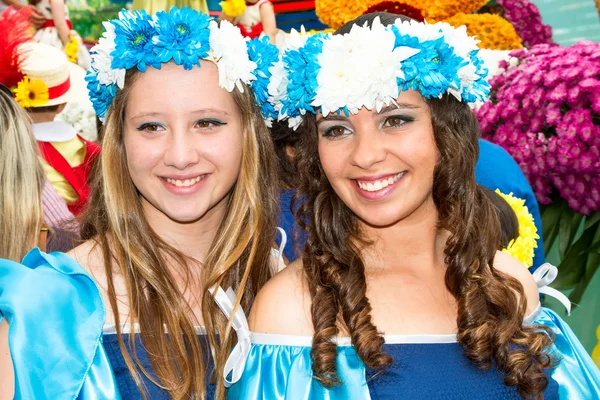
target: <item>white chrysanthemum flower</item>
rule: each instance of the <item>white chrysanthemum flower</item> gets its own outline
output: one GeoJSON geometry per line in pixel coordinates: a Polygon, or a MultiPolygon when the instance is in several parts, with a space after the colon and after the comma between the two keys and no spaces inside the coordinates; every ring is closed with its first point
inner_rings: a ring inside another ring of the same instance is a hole
{"type": "Polygon", "coordinates": [[[396,78],[402,74],[401,67],[401,62],[420,51],[406,47],[394,48],[395,42],[395,36],[392,31],[382,26],[377,19],[371,28],[356,26],[346,35],[333,35],[330,40],[324,42],[322,54],[318,57],[320,68],[317,78],[317,86],[316,95],[312,105],[320,107],[324,116],[345,107],[352,113],[356,113],[363,107],[380,111],[383,106],[388,104],[398,97],[399,91],[396,78]],[[377,46],[372,45],[377,42],[377,46]]]}
{"type": "Polygon", "coordinates": [[[126,73],[125,69],[113,69],[111,65],[113,58],[111,54],[115,49],[115,26],[109,22],[103,22],[105,31],[99,41],[92,49],[92,67],[96,72],[99,83],[103,85],[117,84],[120,89],[124,88],[125,73],[126,73]]]}
{"type": "Polygon", "coordinates": [[[243,88],[242,83],[248,84],[257,78],[253,73],[257,67],[256,63],[250,60],[247,52],[246,41],[241,34],[239,29],[227,21],[221,21],[220,26],[214,21],[210,22],[210,40],[211,54],[217,64],[219,73],[219,86],[230,92],[236,87],[243,93],[243,88]]]}
{"type": "Polygon", "coordinates": [[[290,34],[286,36],[284,47],[287,51],[292,51],[297,50],[303,47],[309,37],[306,33],[303,26],[301,28],[301,32],[299,32],[295,29],[292,28],[290,34]]]}
{"type": "Polygon", "coordinates": [[[478,49],[477,43],[480,42],[473,37],[470,37],[467,33],[467,29],[465,25],[456,28],[445,22],[439,22],[432,26],[434,26],[439,28],[443,32],[445,41],[448,45],[452,47],[457,55],[468,61],[470,57],[471,52],[478,49]]]}
{"type": "Polygon", "coordinates": [[[414,37],[418,39],[420,43],[431,40],[436,40],[443,36],[443,32],[437,26],[410,20],[412,21],[403,21],[397,20],[394,24],[402,35],[406,35],[414,37]]]}
{"type": "Polygon", "coordinates": [[[279,60],[268,68],[271,75],[271,77],[267,87],[269,98],[269,102],[274,105],[275,110],[278,114],[278,120],[286,118],[287,114],[282,112],[282,102],[287,96],[287,86],[289,82],[283,61],[279,60]]]}
{"type": "Polygon", "coordinates": [[[303,120],[303,116],[301,114],[300,116],[288,118],[288,124],[291,129],[296,130],[301,124],[303,120]]]}

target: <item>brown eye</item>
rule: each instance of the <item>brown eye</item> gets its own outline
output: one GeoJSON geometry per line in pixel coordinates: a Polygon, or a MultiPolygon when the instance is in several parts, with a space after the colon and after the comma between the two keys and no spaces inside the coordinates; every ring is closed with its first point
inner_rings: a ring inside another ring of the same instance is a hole
{"type": "Polygon", "coordinates": [[[384,129],[385,128],[399,128],[415,120],[415,116],[405,115],[393,115],[395,116],[390,116],[386,118],[383,124],[384,129]]]}
{"type": "Polygon", "coordinates": [[[384,124],[385,127],[391,127],[393,128],[398,127],[404,124],[405,122],[402,118],[398,117],[389,117],[391,118],[387,118],[384,124]]]}
{"type": "Polygon", "coordinates": [[[345,135],[346,135],[351,132],[345,127],[343,126],[334,126],[329,128],[324,132],[323,136],[328,137],[339,137],[345,135]]]}
{"type": "Polygon", "coordinates": [[[215,119],[201,119],[196,122],[195,126],[200,129],[213,129],[220,126],[226,125],[227,123],[223,121],[215,119]]]}
{"type": "Polygon", "coordinates": [[[154,133],[165,130],[165,127],[159,124],[155,123],[146,123],[141,125],[136,129],[139,131],[144,131],[152,133],[154,133]]]}

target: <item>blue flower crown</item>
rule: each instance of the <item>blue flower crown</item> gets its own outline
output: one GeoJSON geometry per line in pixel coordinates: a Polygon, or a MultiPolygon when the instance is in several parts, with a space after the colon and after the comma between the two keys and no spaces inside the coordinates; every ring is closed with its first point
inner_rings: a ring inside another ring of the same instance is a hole
{"type": "Polygon", "coordinates": [[[151,16],[144,11],[136,11],[132,13],[122,9],[117,19],[102,23],[105,30],[97,45],[92,48],[92,62],[86,76],[87,85],[92,103],[99,118],[104,122],[107,111],[118,90],[124,87],[126,71],[135,67],[142,72],[149,66],[159,69],[163,63],[173,62],[187,70],[200,65],[200,60],[208,60],[217,64],[219,75],[219,86],[231,92],[236,87],[243,92],[243,84],[251,87],[266,119],[274,115],[273,107],[268,101],[268,84],[271,78],[269,68],[279,60],[279,54],[277,48],[269,42],[268,38],[249,40],[243,37],[238,28],[223,20],[220,25],[209,16],[188,8],[172,8],[168,13],[163,11],[151,16]]]}
{"type": "Polygon", "coordinates": [[[293,31],[282,53],[281,60],[270,69],[272,75],[268,87],[269,101],[278,120],[286,120],[293,129],[297,128],[306,112],[315,113],[319,111],[325,116],[331,113],[357,113],[362,107],[379,110],[395,101],[401,92],[411,89],[418,91],[426,98],[439,97],[448,93],[467,103],[485,100],[489,92],[489,85],[485,79],[488,70],[483,67],[483,61],[478,55],[477,41],[466,34],[466,27],[455,28],[446,23],[427,24],[414,21],[398,21],[393,25],[383,26],[377,17],[371,27],[355,25],[347,35],[318,34],[309,36],[293,31]]]}

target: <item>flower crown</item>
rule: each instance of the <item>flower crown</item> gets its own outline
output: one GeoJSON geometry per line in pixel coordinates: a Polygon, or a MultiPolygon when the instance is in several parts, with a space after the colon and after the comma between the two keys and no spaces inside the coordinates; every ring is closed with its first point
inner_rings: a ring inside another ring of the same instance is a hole
{"type": "Polygon", "coordinates": [[[236,87],[243,93],[243,83],[252,87],[258,104],[263,108],[264,115],[269,115],[269,104],[265,105],[268,95],[267,86],[271,76],[269,69],[280,57],[277,48],[269,42],[268,38],[249,40],[243,37],[238,28],[226,21],[218,23],[208,16],[192,9],[172,7],[169,13],[162,11],[152,16],[143,11],[130,12],[122,9],[117,19],[103,22],[105,30],[97,45],[92,48],[92,62],[86,77],[87,85],[92,103],[99,118],[104,122],[106,113],[116,94],[117,88],[123,89],[126,70],[136,67],[143,73],[148,66],[160,69],[162,63],[173,62],[188,70],[195,66],[200,66],[200,60],[208,60],[217,64],[219,76],[219,86],[230,92],[236,87]]]}
{"type": "Polygon", "coordinates": [[[485,100],[489,91],[489,86],[485,79],[487,71],[478,55],[477,41],[467,35],[466,27],[455,28],[446,23],[429,24],[413,21],[398,21],[392,25],[384,26],[377,17],[371,26],[353,26],[350,32],[342,35],[322,34],[307,36],[293,31],[282,53],[282,59],[271,68],[272,77],[268,87],[269,99],[274,112],[267,116],[287,121],[292,128],[297,128],[306,112],[315,113],[319,111],[325,116],[331,113],[357,113],[362,107],[379,110],[395,101],[401,92],[411,89],[419,91],[425,98],[440,97],[446,92],[467,103],[485,100]]]}
{"type": "Polygon", "coordinates": [[[537,247],[537,239],[540,239],[534,221],[532,214],[528,210],[527,206],[525,206],[525,200],[515,197],[512,193],[508,194],[504,194],[497,189],[495,192],[505,200],[512,208],[517,218],[519,235],[516,239],[511,240],[509,244],[502,251],[510,255],[520,261],[528,268],[533,265],[534,251],[537,247]]]}

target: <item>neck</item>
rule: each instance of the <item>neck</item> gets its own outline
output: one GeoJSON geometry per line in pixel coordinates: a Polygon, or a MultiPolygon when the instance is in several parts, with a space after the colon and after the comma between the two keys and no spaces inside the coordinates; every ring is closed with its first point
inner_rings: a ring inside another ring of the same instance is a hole
{"type": "Polygon", "coordinates": [[[201,262],[205,261],[217,231],[225,215],[226,202],[224,201],[217,205],[198,220],[184,223],[173,220],[144,200],[143,204],[146,218],[151,227],[163,240],[176,249],[180,251],[185,255],[201,262]]]}
{"type": "Polygon", "coordinates": [[[363,224],[363,231],[367,239],[374,243],[363,251],[363,256],[366,268],[387,269],[391,268],[412,271],[416,273],[430,271],[434,269],[445,268],[444,257],[444,250],[448,233],[437,229],[438,214],[432,200],[428,200],[414,213],[393,225],[384,227],[374,227],[363,224]]]}
{"type": "Polygon", "coordinates": [[[56,113],[50,112],[40,112],[42,113],[34,112],[29,113],[29,114],[33,122],[34,123],[38,123],[53,122],[56,116],[56,113]]]}

